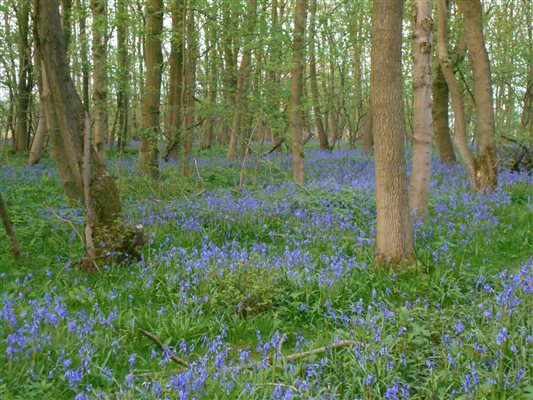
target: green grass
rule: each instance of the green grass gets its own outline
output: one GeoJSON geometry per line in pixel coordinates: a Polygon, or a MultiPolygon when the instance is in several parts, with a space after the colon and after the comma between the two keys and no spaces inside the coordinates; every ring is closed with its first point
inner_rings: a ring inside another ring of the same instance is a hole
{"type": "MultiPolygon", "coordinates": [[[[7,163],[13,171],[0,176],[0,183],[25,259],[16,264],[8,252],[6,236],[0,236],[0,259],[4,308],[0,324],[3,339],[0,345],[1,398],[72,398],[79,394],[109,398],[179,398],[179,390],[191,398],[277,398],[292,391],[295,398],[383,398],[396,380],[403,389],[408,385],[411,398],[513,398],[528,398],[532,392],[531,354],[531,260],[533,246],[531,200],[531,187],[525,180],[500,188],[498,194],[487,199],[473,196],[463,200],[460,186],[447,190],[446,174],[436,176],[439,183],[432,199],[429,223],[418,231],[416,270],[380,269],[373,266],[373,248],[342,225],[344,218],[357,221],[366,237],[371,234],[374,211],[373,196],[363,188],[344,185],[334,192],[317,180],[301,190],[285,182],[283,164],[275,164],[279,173],[272,175],[262,163],[247,176],[247,191],[238,194],[240,171],[232,165],[201,165],[198,177],[186,184],[174,169],[165,169],[161,183],[135,176],[114,168],[130,220],[155,217],[146,229],[151,241],[142,249],[144,261],[127,265],[112,265],[104,271],[90,274],[68,266],[67,262],[82,256],[82,244],[66,219],[82,230],[82,215],[65,200],[56,176],[45,167],[36,179],[30,179],[22,157],[11,157],[7,163]],[[251,351],[245,365],[275,353],[275,348],[261,352],[256,346],[273,338],[286,335],[281,350],[284,355],[319,347],[344,339],[356,340],[361,346],[330,351],[289,364],[281,356],[269,367],[231,373],[243,350],[251,351]],[[194,366],[190,368],[193,381],[204,372],[208,376],[197,391],[190,382],[177,389],[171,386],[183,370],[172,362],[165,362],[152,342],[140,333],[141,329],[152,332],[194,366]],[[27,340],[21,352],[9,357],[7,337],[19,331],[27,340]],[[90,361],[79,382],[70,385],[66,372],[81,367],[88,356],[90,361]],[[199,229],[174,224],[173,214],[195,219],[199,229]],[[473,362],[480,381],[467,391],[463,389],[473,362]],[[11,300],[18,327],[9,323],[5,304],[11,300]],[[323,218],[317,226],[308,222],[328,213],[336,218],[329,227],[323,218]],[[36,337],[21,329],[36,320],[36,337]],[[56,314],[57,323],[37,316],[41,306],[43,315],[56,314]],[[509,336],[499,346],[497,339],[503,327],[509,336]],[[143,382],[163,386],[160,396],[143,382]],[[272,181],[278,189],[270,194],[262,191],[272,181]],[[434,208],[449,201],[450,206],[445,213],[434,208]],[[498,296],[518,301],[510,308],[498,296]],[[253,245],[261,242],[268,248],[263,252],[253,245]],[[248,197],[262,206],[247,206],[248,197]],[[179,351],[182,340],[188,345],[187,351],[179,351]],[[128,374],[134,375],[132,386],[127,384],[128,374]],[[484,310],[490,310],[491,318],[483,318],[484,310]],[[221,357],[223,367],[217,367],[217,356],[221,357]],[[510,278],[499,274],[509,270],[510,278]],[[249,383],[253,392],[244,392],[249,383]],[[483,284],[492,288],[483,292],[483,284]]],[[[363,163],[364,159],[348,155],[339,162],[363,163]]],[[[220,150],[208,156],[220,157],[220,150]]]]}

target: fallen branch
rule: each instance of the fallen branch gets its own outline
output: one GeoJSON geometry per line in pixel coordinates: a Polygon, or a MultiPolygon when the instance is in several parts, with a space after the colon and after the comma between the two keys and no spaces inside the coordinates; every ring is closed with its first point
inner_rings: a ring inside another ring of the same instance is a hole
{"type": "Polygon", "coordinates": [[[184,367],[189,368],[189,364],[185,361],[178,357],[167,348],[166,348],[156,335],[144,330],[141,330],[141,333],[146,337],[152,340],[165,356],[166,356],[171,360],[176,363],[184,367]]]}
{"type": "Polygon", "coordinates": [[[283,139],[282,137],[278,142],[274,144],[274,146],[264,155],[269,155],[279,148],[285,141],[284,137],[283,139]]]}
{"type": "MultiPolygon", "coordinates": [[[[293,354],[283,357],[287,361],[294,361],[302,359],[307,357],[313,355],[324,353],[329,349],[333,349],[357,345],[357,342],[352,340],[341,340],[341,341],[322,347],[303,352],[293,354]]],[[[270,357],[267,362],[271,365],[272,363],[272,357],[270,357]]]]}

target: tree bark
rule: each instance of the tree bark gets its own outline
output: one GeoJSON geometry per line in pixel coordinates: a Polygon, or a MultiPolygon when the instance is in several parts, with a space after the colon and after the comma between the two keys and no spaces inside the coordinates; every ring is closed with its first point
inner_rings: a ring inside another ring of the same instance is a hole
{"type": "Polygon", "coordinates": [[[479,191],[493,190],[497,183],[497,174],[495,162],[495,151],[492,139],[495,134],[495,124],[492,85],[488,55],[485,46],[482,21],[482,8],[479,0],[470,0],[466,2],[462,0],[459,3],[462,7],[465,34],[471,67],[473,75],[475,99],[476,121],[476,134],[479,144],[479,150],[475,161],[476,187],[479,191]]]}
{"type": "Polygon", "coordinates": [[[161,36],[163,25],[163,0],[148,0],[146,4],[146,22],[147,34],[144,45],[145,81],[142,98],[141,111],[141,128],[143,132],[140,149],[139,157],[139,170],[142,175],[149,175],[157,179],[159,176],[158,153],[157,139],[159,134],[160,102],[161,90],[162,60],[161,36]]]}
{"type": "Polygon", "coordinates": [[[432,7],[431,0],[415,0],[413,7],[413,25],[414,29],[413,58],[413,77],[414,81],[413,120],[414,124],[413,145],[413,158],[410,185],[410,206],[417,218],[427,218],[429,195],[429,187],[431,175],[432,141],[432,92],[431,53],[432,7]]]}
{"type": "Polygon", "coordinates": [[[311,98],[313,106],[313,110],[320,146],[320,150],[326,151],[330,150],[330,147],[322,119],[322,114],[320,104],[317,80],[316,57],[315,47],[316,27],[316,4],[317,0],[310,0],[310,11],[309,34],[309,41],[310,45],[309,50],[309,70],[310,76],[309,76],[311,88],[311,98]]]}
{"type": "Polygon", "coordinates": [[[93,128],[93,135],[96,148],[100,156],[104,157],[104,146],[108,136],[107,90],[106,65],[107,60],[106,41],[107,21],[106,0],[91,0],[91,7],[93,20],[92,31],[92,53],[94,66],[93,69],[93,119],[94,123],[93,128]]]}
{"type": "Polygon", "coordinates": [[[377,235],[376,246],[378,263],[411,264],[415,258],[413,228],[408,201],[406,167],[404,150],[405,128],[403,102],[401,53],[402,41],[402,27],[403,1],[386,2],[379,0],[373,1],[371,63],[371,94],[372,122],[374,138],[377,212],[377,235]]]}
{"type": "Polygon", "coordinates": [[[305,28],[307,16],[307,0],[296,0],[295,8],[295,12],[293,46],[293,67],[290,80],[291,84],[290,89],[289,112],[289,129],[291,136],[291,146],[293,177],[296,183],[304,184],[304,153],[302,133],[301,103],[303,83],[302,77],[305,60],[305,28]]]}

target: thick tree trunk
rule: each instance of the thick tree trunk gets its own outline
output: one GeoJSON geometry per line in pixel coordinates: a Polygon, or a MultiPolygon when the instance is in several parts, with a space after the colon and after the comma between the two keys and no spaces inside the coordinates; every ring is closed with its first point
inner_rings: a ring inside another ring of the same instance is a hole
{"type": "Polygon", "coordinates": [[[315,45],[314,41],[316,34],[316,28],[315,24],[316,16],[316,4],[317,0],[310,0],[310,13],[309,36],[309,70],[310,76],[309,76],[311,88],[311,98],[313,106],[313,111],[317,128],[317,133],[319,138],[320,150],[330,150],[327,136],[324,127],[322,119],[322,114],[320,104],[317,80],[316,58],[315,45]]]}
{"type": "Polygon", "coordinates": [[[379,0],[374,0],[372,26],[371,69],[371,94],[372,122],[374,137],[377,213],[377,235],[376,246],[378,263],[411,264],[415,258],[413,228],[408,199],[404,143],[405,137],[405,128],[403,102],[401,55],[402,39],[402,25],[403,1],[386,2],[379,0]]]}
{"type": "Polygon", "coordinates": [[[16,105],[15,112],[15,127],[13,147],[14,151],[19,152],[27,151],[29,147],[29,126],[28,122],[30,101],[32,85],[32,74],[31,51],[28,40],[30,31],[29,26],[30,3],[26,1],[21,4],[21,8],[18,13],[17,17],[19,25],[18,29],[19,31],[18,47],[19,55],[19,77],[15,99],[16,105]]]}
{"type": "Polygon", "coordinates": [[[171,41],[169,67],[169,109],[167,117],[167,136],[169,139],[169,143],[166,154],[166,158],[170,160],[177,161],[180,157],[181,142],[180,140],[182,125],[183,113],[184,109],[182,104],[184,87],[185,43],[185,20],[186,14],[184,0],[175,0],[172,4],[171,12],[172,14],[172,27],[173,33],[171,41]]]}
{"type": "Polygon", "coordinates": [[[479,149],[475,164],[476,170],[476,188],[482,191],[495,189],[497,182],[497,174],[495,162],[495,151],[492,139],[495,134],[495,124],[492,87],[489,61],[483,34],[482,15],[482,9],[480,0],[470,0],[466,2],[462,0],[458,3],[462,6],[465,34],[474,83],[476,119],[476,135],[479,145],[479,149]]]}
{"type": "Polygon", "coordinates": [[[94,66],[93,69],[93,119],[94,123],[93,128],[93,135],[96,148],[102,158],[104,154],[104,146],[108,136],[107,90],[106,65],[107,56],[106,45],[107,16],[105,0],[91,0],[91,7],[93,20],[92,33],[92,53],[94,66]]]}
{"type": "Polygon", "coordinates": [[[432,7],[431,0],[416,0],[413,9],[414,42],[413,47],[413,77],[414,81],[413,120],[414,124],[413,145],[413,158],[410,185],[410,206],[416,216],[420,218],[426,218],[428,210],[429,192],[429,186],[431,175],[432,141],[432,94],[431,53],[432,7]]]}
{"type": "Polygon", "coordinates": [[[159,178],[158,151],[157,139],[159,134],[160,102],[161,89],[162,59],[161,35],[163,26],[163,0],[148,0],[146,4],[146,26],[147,30],[144,47],[144,61],[146,69],[145,79],[145,83],[142,96],[141,113],[141,127],[143,134],[141,141],[139,157],[139,170],[142,175],[150,175],[155,178],[159,178]]]}
{"type": "Polygon", "coordinates": [[[305,28],[307,16],[307,0],[296,0],[294,22],[293,53],[293,67],[290,80],[291,84],[290,89],[289,114],[289,129],[291,136],[291,146],[293,177],[294,181],[300,184],[304,184],[304,153],[302,133],[301,102],[303,87],[303,69],[305,62],[305,28]]]}
{"type": "Polygon", "coordinates": [[[87,230],[93,231],[92,239],[97,247],[94,259],[88,250],[89,239],[86,244],[87,266],[91,269],[95,262],[108,259],[109,252],[135,254],[134,242],[138,237],[125,228],[122,215],[122,207],[117,186],[107,171],[103,162],[93,147],[84,142],[84,134],[89,135],[88,116],[76,91],[70,76],[63,36],[60,29],[59,0],[37,0],[38,44],[42,59],[43,87],[43,100],[47,113],[49,133],[52,145],[52,154],[60,171],[65,191],[69,197],[86,203],[86,207],[92,210],[92,215],[87,215],[87,230]],[[84,178],[84,170],[86,174],[88,160],[90,160],[90,176],[84,178]],[[86,202],[90,198],[90,205],[86,202]]]}
{"type": "Polygon", "coordinates": [[[466,128],[466,117],[462,98],[458,83],[453,70],[453,65],[448,53],[447,42],[447,11],[446,0],[437,0],[438,27],[437,54],[439,61],[449,92],[451,99],[452,108],[454,115],[454,143],[472,185],[475,185],[475,176],[474,159],[468,147],[466,128]]]}

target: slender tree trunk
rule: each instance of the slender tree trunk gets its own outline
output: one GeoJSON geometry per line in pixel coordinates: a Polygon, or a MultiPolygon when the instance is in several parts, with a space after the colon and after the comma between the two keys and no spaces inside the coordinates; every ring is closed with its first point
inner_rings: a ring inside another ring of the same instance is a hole
{"type": "MultiPolygon", "coordinates": [[[[225,74],[224,85],[224,95],[226,107],[231,110],[234,106],[235,102],[237,79],[237,57],[238,49],[234,45],[234,40],[233,38],[234,32],[238,27],[238,22],[234,16],[229,3],[224,2],[222,10],[223,29],[222,32],[222,44],[224,59],[225,74]]],[[[231,121],[228,128],[228,124],[224,123],[224,139],[227,144],[230,137],[228,134],[231,130],[231,121]]]]}
{"type": "MultiPolygon", "coordinates": [[[[207,96],[209,104],[212,108],[216,107],[217,90],[216,45],[216,40],[211,36],[209,44],[210,44],[209,57],[206,68],[208,68],[209,74],[209,79],[207,92],[207,96]]],[[[209,149],[212,147],[214,140],[214,134],[215,116],[209,116],[207,121],[205,141],[203,147],[205,149],[209,149]]],[[[209,35],[215,35],[214,30],[212,27],[209,35]]]]}
{"type": "Polygon", "coordinates": [[[237,143],[239,139],[243,140],[243,128],[242,124],[243,118],[243,110],[247,109],[249,78],[249,69],[251,57],[251,52],[253,43],[251,38],[253,34],[257,9],[257,5],[256,0],[247,0],[247,12],[245,24],[245,29],[246,35],[250,38],[245,42],[241,62],[238,73],[235,97],[230,134],[230,141],[228,149],[227,158],[232,159],[236,158],[237,147],[237,143]]]}
{"type": "Polygon", "coordinates": [[[438,27],[437,54],[439,61],[449,92],[451,99],[452,109],[454,113],[454,143],[471,183],[474,185],[475,181],[475,176],[474,159],[469,150],[468,145],[466,129],[466,117],[462,98],[458,83],[453,70],[453,65],[448,53],[447,42],[447,11],[446,0],[437,0],[438,27]]]}
{"type": "Polygon", "coordinates": [[[103,157],[104,153],[104,147],[108,134],[107,92],[106,63],[107,60],[106,41],[107,19],[106,0],[91,0],[91,7],[93,20],[92,33],[92,53],[94,65],[93,70],[93,108],[94,132],[93,136],[95,145],[100,156],[103,157]]]}
{"type": "Polygon", "coordinates": [[[317,0],[310,0],[310,12],[309,35],[309,67],[311,91],[311,98],[313,106],[313,111],[317,128],[317,132],[320,144],[320,150],[330,150],[327,136],[323,124],[318,89],[317,78],[316,59],[315,46],[316,28],[315,24],[316,16],[316,4],[317,0]]]}
{"type": "MultiPolygon", "coordinates": [[[[529,125],[530,140],[533,141],[533,30],[531,18],[531,13],[525,12],[526,22],[528,37],[529,46],[528,47],[529,54],[527,68],[527,74],[526,91],[524,97],[524,103],[521,121],[522,128],[526,131],[529,125]]],[[[524,0],[524,6],[527,7],[526,0],[524,0]]],[[[531,11],[531,4],[529,8],[531,11]]]]}
{"type": "Polygon", "coordinates": [[[19,152],[27,151],[29,147],[29,112],[32,83],[32,75],[31,52],[28,41],[30,30],[29,23],[30,7],[30,3],[26,1],[21,4],[21,7],[17,14],[19,35],[18,43],[19,59],[19,76],[15,100],[16,104],[15,113],[15,127],[13,147],[14,151],[19,152]]]}
{"type": "Polygon", "coordinates": [[[374,0],[372,23],[371,72],[371,95],[372,121],[374,136],[377,211],[377,238],[376,242],[378,263],[411,264],[415,257],[413,227],[409,206],[404,145],[405,133],[402,81],[402,66],[401,61],[403,1],[386,2],[379,0],[374,0]]]}
{"type": "Polygon", "coordinates": [[[198,49],[194,15],[194,7],[192,3],[188,9],[187,28],[187,45],[186,58],[188,61],[184,73],[184,86],[182,102],[184,109],[182,124],[183,139],[182,142],[182,176],[189,179],[190,173],[190,161],[192,153],[193,136],[194,132],[195,108],[195,98],[196,66],[198,55],[198,49]]]}
{"type": "Polygon", "coordinates": [[[294,181],[300,184],[304,184],[304,153],[302,131],[301,105],[303,81],[302,77],[305,60],[305,28],[307,16],[307,0],[296,0],[295,7],[293,47],[293,67],[290,80],[291,84],[290,89],[289,114],[289,129],[291,136],[291,146],[293,177],[294,181]]]}
{"type": "Polygon", "coordinates": [[[8,236],[10,240],[10,249],[13,255],[16,260],[21,260],[21,255],[20,250],[17,241],[15,231],[11,223],[8,215],[7,208],[0,193],[0,217],[2,220],[3,225],[8,236]]]}
{"type": "Polygon", "coordinates": [[[495,189],[497,182],[497,174],[495,162],[495,151],[492,139],[495,134],[495,123],[491,76],[488,56],[485,46],[482,21],[482,8],[479,0],[470,0],[466,2],[462,0],[458,3],[462,6],[465,34],[474,83],[476,119],[476,134],[479,144],[479,151],[475,161],[476,173],[476,188],[482,191],[495,189]]]}
{"type": "Polygon", "coordinates": [[[167,118],[167,136],[170,140],[165,157],[176,162],[180,157],[181,142],[180,140],[184,107],[182,101],[184,86],[185,44],[185,21],[186,13],[184,0],[175,0],[172,4],[172,28],[173,34],[171,40],[169,67],[169,110],[167,118]]]}
{"type": "Polygon", "coordinates": [[[35,78],[37,82],[39,95],[39,116],[36,131],[32,143],[28,163],[29,166],[36,164],[44,151],[44,146],[47,135],[47,122],[45,108],[42,98],[43,88],[41,69],[41,59],[38,46],[35,46],[34,53],[34,68],[35,78]]]}
{"type": "Polygon", "coordinates": [[[86,25],[87,14],[86,10],[87,6],[86,5],[85,0],[78,0],[78,6],[80,9],[79,22],[80,38],[79,36],[80,50],[81,65],[82,77],[82,99],[85,108],[88,112],[90,107],[89,100],[89,71],[88,48],[88,39],[86,25]]]}
{"type": "Polygon", "coordinates": [[[117,54],[118,74],[117,97],[118,143],[119,149],[123,149],[128,142],[129,132],[129,84],[130,80],[128,42],[128,37],[129,31],[128,26],[130,20],[128,10],[129,0],[117,0],[116,6],[117,14],[117,54]]]}
{"type": "Polygon", "coordinates": [[[70,41],[72,34],[72,23],[71,19],[72,11],[72,0],[61,0],[61,25],[63,34],[63,38],[67,52],[67,61],[69,61],[68,48],[69,50],[70,41]]]}
{"type": "Polygon", "coordinates": [[[143,132],[140,149],[139,157],[139,169],[141,174],[150,175],[155,178],[159,178],[158,153],[157,139],[159,134],[160,102],[161,91],[162,59],[161,36],[163,25],[163,0],[148,0],[146,4],[146,20],[147,36],[145,37],[144,52],[144,61],[146,69],[145,82],[142,97],[141,112],[142,116],[141,121],[141,128],[143,132]]]}
{"type": "Polygon", "coordinates": [[[43,97],[49,123],[49,133],[53,149],[52,153],[60,172],[65,191],[69,197],[83,202],[92,213],[87,215],[87,231],[91,231],[92,235],[86,239],[87,268],[91,268],[100,259],[107,260],[109,252],[113,253],[120,252],[131,253],[134,249],[133,237],[124,226],[118,189],[113,179],[106,169],[103,161],[92,146],[84,141],[84,135],[90,135],[88,116],[76,91],[70,75],[63,36],[60,29],[59,0],[36,0],[38,32],[38,44],[42,59],[43,87],[43,97]],[[89,254],[89,239],[97,245],[96,254],[89,254]],[[90,175],[87,177],[88,161],[90,161],[90,175]]]}
{"type": "Polygon", "coordinates": [[[363,42],[363,20],[364,10],[359,10],[358,15],[356,31],[354,35],[354,51],[353,55],[354,77],[354,97],[355,107],[354,114],[356,129],[355,135],[351,139],[351,145],[355,146],[356,139],[363,116],[363,100],[362,81],[363,77],[362,64],[363,42]]]}
{"type": "Polygon", "coordinates": [[[413,111],[414,115],[413,156],[412,171],[410,183],[410,206],[416,216],[422,218],[426,218],[428,209],[429,193],[429,186],[431,175],[432,137],[432,96],[431,51],[432,7],[431,0],[415,0],[413,11],[414,40],[413,53],[413,69],[414,89],[413,111]]]}

